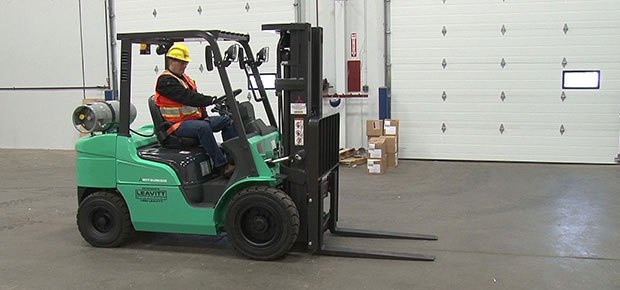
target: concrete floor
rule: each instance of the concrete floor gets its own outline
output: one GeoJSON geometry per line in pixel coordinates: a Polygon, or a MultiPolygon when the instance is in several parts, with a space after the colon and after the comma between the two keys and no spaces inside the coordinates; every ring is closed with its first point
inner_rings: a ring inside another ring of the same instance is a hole
{"type": "Polygon", "coordinates": [[[284,260],[273,262],[257,262],[237,257],[225,239],[204,237],[157,234],[142,234],[139,240],[122,248],[112,249],[93,248],[83,241],[75,226],[76,198],[74,170],[75,153],[71,151],[0,150],[0,289],[350,289],[620,289],[620,167],[612,166],[402,161],[400,167],[383,176],[368,176],[363,168],[341,169],[341,226],[372,229],[437,234],[440,241],[389,241],[335,238],[329,242],[342,246],[425,253],[438,256],[435,262],[388,261],[314,256],[303,253],[291,253],[284,260]]]}

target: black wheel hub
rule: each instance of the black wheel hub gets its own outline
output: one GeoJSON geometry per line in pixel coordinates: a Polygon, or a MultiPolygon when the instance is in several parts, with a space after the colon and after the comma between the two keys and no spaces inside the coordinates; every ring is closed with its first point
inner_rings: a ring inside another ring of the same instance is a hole
{"type": "Polygon", "coordinates": [[[93,212],[91,216],[91,224],[93,225],[94,229],[102,233],[106,233],[110,231],[113,227],[113,220],[111,216],[110,212],[104,209],[98,209],[94,211],[93,212]]]}
{"type": "Polygon", "coordinates": [[[252,230],[256,232],[263,233],[267,231],[269,224],[268,226],[268,221],[263,217],[256,217],[251,221],[252,223],[252,230]]]}
{"type": "Polygon", "coordinates": [[[243,211],[240,212],[239,226],[240,226],[242,236],[246,241],[255,246],[267,246],[273,243],[277,239],[278,235],[281,230],[279,226],[280,222],[274,212],[270,208],[256,207],[251,207],[243,211]]]}

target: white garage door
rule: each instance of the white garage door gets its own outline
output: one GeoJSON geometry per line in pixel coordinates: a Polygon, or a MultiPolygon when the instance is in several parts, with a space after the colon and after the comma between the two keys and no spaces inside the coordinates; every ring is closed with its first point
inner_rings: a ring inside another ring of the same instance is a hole
{"type": "Polygon", "coordinates": [[[437,159],[558,162],[613,163],[618,155],[620,124],[620,0],[550,0],[546,1],[530,0],[513,1],[509,0],[423,0],[415,1],[397,0],[391,2],[392,117],[401,120],[400,156],[404,158],[437,159]],[[562,88],[562,75],[565,70],[600,70],[600,89],[579,90],[562,88]]]}
{"type": "MultiPolygon", "coordinates": [[[[151,1],[141,0],[139,1],[116,1],[116,24],[118,33],[176,30],[223,30],[251,34],[250,44],[255,54],[263,46],[270,46],[270,62],[261,66],[261,73],[275,72],[275,52],[279,34],[261,31],[261,25],[268,23],[294,23],[295,13],[292,0],[248,0],[240,1],[198,0],[187,1],[183,0],[151,1]]],[[[139,55],[137,49],[134,50],[132,71],[132,103],[138,108],[138,116],[131,128],[152,123],[147,105],[147,98],[154,94],[155,80],[164,68],[164,58],[153,53],[149,56],[139,55]]],[[[196,80],[200,92],[209,95],[220,95],[224,93],[219,76],[216,70],[209,72],[205,69],[204,52],[205,43],[188,43],[192,60],[185,73],[196,80]]],[[[247,81],[245,75],[238,65],[232,64],[228,70],[233,88],[240,88],[244,90],[243,95],[236,98],[241,101],[247,94],[247,81]]],[[[277,107],[277,99],[272,90],[268,94],[273,108],[277,107]]],[[[257,116],[268,122],[264,113],[255,105],[257,116]]],[[[223,51],[228,47],[229,43],[219,43],[223,51]]]]}
{"type": "Polygon", "coordinates": [[[72,128],[71,115],[76,107],[82,104],[82,99],[103,96],[103,90],[108,89],[108,42],[106,9],[104,0],[79,1],[75,0],[43,0],[41,1],[0,1],[0,34],[3,38],[0,50],[0,61],[2,68],[0,75],[0,107],[2,111],[0,118],[0,148],[47,149],[73,149],[79,133],[72,128]]]}

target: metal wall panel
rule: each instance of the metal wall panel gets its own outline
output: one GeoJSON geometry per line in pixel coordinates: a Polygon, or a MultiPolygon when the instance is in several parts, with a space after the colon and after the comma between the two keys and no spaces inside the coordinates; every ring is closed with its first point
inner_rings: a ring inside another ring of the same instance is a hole
{"type": "Polygon", "coordinates": [[[106,0],[99,0],[95,1],[89,0],[81,0],[82,16],[82,27],[83,51],[85,63],[84,64],[84,81],[87,86],[109,86],[108,73],[110,59],[108,55],[109,46],[108,21],[108,16],[106,4],[106,0]]]}
{"type": "Polygon", "coordinates": [[[401,120],[400,158],[556,162],[613,163],[618,155],[620,118],[620,1],[610,0],[593,1],[577,0],[568,1],[434,0],[408,1],[391,1],[391,43],[392,107],[393,117],[401,120]],[[562,90],[561,83],[563,69],[572,70],[601,70],[601,90],[562,90]]]}
{"type": "MultiPolygon", "coordinates": [[[[294,22],[295,12],[292,0],[265,0],[231,1],[202,0],[184,1],[153,1],[139,0],[135,1],[116,1],[117,33],[173,30],[194,29],[204,30],[217,29],[251,34],[250,44],[255,54],[263,46],[270,46],[270,62],[261,66],[261,73],[275,72],[275,54],[278,38],[278,34],[261,31],[261,25],[267,23],[283,23],[294,22]]],[[[136,50],[133,57],[132,102],[138,109],[138,116],[132,127],[152,123],[147,105],[147,98],[154,94],[155,80],[164,68],[164,58],[155,54],[148,56],[140,56],[136,50]]],[[[204,52],[204,43],[188,43],[192,61],[185,72],[196,80],[200,92],[209,95],[222,95],[223,89],[218,74],[215,70],[210,72],[205,69],[204,52]]],[[[233,87],[245,90],[237,99],[241,101],[247,97],[247,82],[244,72],[235,64],[231,64],[228,70],[233,87]]],[[[277,110],[277,99],[273,91],[267,91],[273,109],[277,110]]],[[[255,104],[257,116],[268,122],[267,118],[262,109],[255,104]]],[[[220,49],[225,50],[229,44],[223,42],[220,49]]]]}
{"type": "MultiPolygon", "coordinates": [[[[82,104],[83,94],[82,90],[35,90],[31,91],[0,91],[0,108],[4,109],[0,119],[0,148],[37,149],[73,149],[80,134],[73,128],[71,116],[75,108],[82,104]]],[[[101,90],[86,90],[86,96],[96,96],[101,94],[101,90]]]]}
{"type": "Polygon", "coordinates": [[[0,148],[47,149],[73,149],[79,133],[72,127],[71,116],[74,109],[81,104],[83,98],[102,98],[104,87],[108,85],[108,71],[106,19],[105,0],[40,0],[38,1],[2,1],[0,12],[0,34],[4,39],[0,55],[0,62],[4,66],[0,76],[0,108],[4,109],[0,119],[0,148]],[[82,89],[83,86],[90,87],[102,87],[95,89],[82,89]]]}
{"type": "Polygon", "coordinates": [[[83,82],[88,86],[101,86],[106,85],[107,71],[107,64],[106,25],[104,1],[82,1],[82,10],[78,0],[59,0],[55,1],[46,0],[42,1],[3,1],[0,11],[0,18],[3,22],[0,26],[0,33],[4,38],[0,55],[0,61],[5,69],[0,78],[0,87],[69,87],[82,86],[83,82]],[[83,66],[85,70],[85,80],[82,71],[83,66]],[[84,54],[82,48],[84,42],[84,54]]]}

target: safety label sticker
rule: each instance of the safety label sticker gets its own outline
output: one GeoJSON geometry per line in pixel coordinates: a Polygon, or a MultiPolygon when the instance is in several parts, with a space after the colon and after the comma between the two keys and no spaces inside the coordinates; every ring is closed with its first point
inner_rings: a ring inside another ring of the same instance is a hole
{"type": "Polygon", "coordinates": [[[303,146],[304,144],[304,119],[302,118],[298,118],[294,119],[294,139],[295,137],[294,145],[297,146],[303,146]]]}
{"type": "Polygon", "coordinates": [[[307,113],[307,108],[306,103],[292,103],[290,104],[291,108],[291,114],[294,115],[306,115],[307,113]]]}

